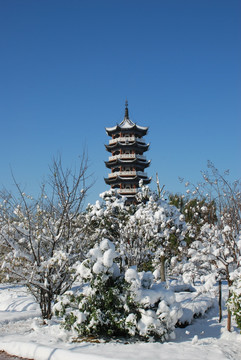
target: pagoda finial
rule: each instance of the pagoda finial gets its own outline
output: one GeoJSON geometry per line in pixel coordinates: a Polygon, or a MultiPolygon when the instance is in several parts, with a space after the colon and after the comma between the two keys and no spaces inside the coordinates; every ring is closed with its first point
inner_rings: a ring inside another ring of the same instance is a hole
{"type": "Polygon", "coordinates": [[[125,104],[125,118],[128,119],[129,119],[128,105],[128,101],[126,99],[125,104]]]}

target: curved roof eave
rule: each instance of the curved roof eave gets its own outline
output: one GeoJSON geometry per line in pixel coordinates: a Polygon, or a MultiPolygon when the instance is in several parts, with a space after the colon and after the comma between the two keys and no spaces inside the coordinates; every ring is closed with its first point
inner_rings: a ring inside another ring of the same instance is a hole
{"type": "Polygon", "coordinates": [[[148,127],[139,126],[139,125],[133,123],[133,125],[125,125],[121,126],[121,124],[117,124],[116,126],[112,127],[106,127],[105,129],[107,134],[112,133],[116,131],[124,130],[129,129],[127,130],[132,130],[136,129],[142,132],[147,133],[148,129],[148,127]]]}
{"type": "Polygon", "coordinates": [[[122,143],[118,141],[116,143],[109,145],[109,144],[104,146],[107,148],[112,149],[113,149],[118,146],[123,147],[134,147],[132,146],[136,145],[143,148],[147,147],[147,149],[150,145],[150,143],[146,144],[140,143],[142,142],[135,141],[131,143],[122,143]]]}
{"type": "Polygon", "coordinates": [[[139,180],[149,181],[150,183],[151,179],[152,178],[147,178],[146,176],[142,177],[138,175],[131,177],[133,176],[127,176],[123,177],[118,175],[118,176],[111,178],[104,178],[105,182],[106,180],[111,182],[127,180],[127,181],[129,180],[131,181],[140,179],[139,180]]]}
{"type": "Polygon", "coordinates": [[[141,167],[148,167],[150,165],[151,161],[152,160],[148,160],[142,161],[137,158],[129,160],[127,160],[115,159],[117,160],[111,161],[105,161],[106,168],[107,167],[112,168],[113,166],[120,165],[129,165],[136,164],[137,166],[139,165],[141,167]]]}

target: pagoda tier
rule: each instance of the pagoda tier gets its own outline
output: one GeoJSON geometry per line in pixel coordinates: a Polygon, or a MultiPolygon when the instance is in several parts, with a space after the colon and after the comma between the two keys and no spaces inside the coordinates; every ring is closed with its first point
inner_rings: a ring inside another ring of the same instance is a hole
{"type": "Polygon", "coordinates": [[[126,134],[124,133],[129,133],[130,131],[136,134],[141,137],[146,135],[148,131],[148,127],[142,127],[135,124],[128,118],[124,118],[124,119],[120,124],[110,128],[106,128],[106,131],[109,136],[111,136],[121,133],[126,134]]]}
{"type": "Polygon", "coordinates": [[[136,168],[143,169],[147,167],[149,167],[150,163],[150,159],[149,161],[142,161],[137,158],[132,159],[128,160],[122,160],[118,158],[117,158],[112,161],[106,161],[105,163],[107,168],[111,168],[120,167],[124,166],[123,167],[128,164],[128,165],[133,166],[136,168]]]}
{"type": "Polygon", "coordinates": [[[130,150],[137,150],[143,152],[147,151],[149,147],[149,144],[145,144],[144,142],[135,141],[131,143],[132,142],[127,142],[125,143],[117,141],[117,142],[113,144],[105,145],[106,149],[111,152],[117,150],[121,149],[130,150]]]}
{"type": "Polygon", "coordinates": [[[126,152],[128,153],[123,152],[119,152],[117,151],[118,154],[113,155],[109,157],[109,162],[113,161],[117,159],[122,159],[126,161],[128,161],[132,159],[137,159],[143,162],[146,162],[146,160],[145,156],[141,155],[137,153],[132,153],[126,152]]]}
{"type": "Polygon", "coordinates": [[[125,172],[118,172],[109,174],[108,178],[105,178],[105,182],[109,185],[116,185],[121,183],[124,184],[135,184],[138,188],[139,186],[139,181],[142,180],[143,182],[143,184],[148,184],[151,182],[151,178],[147,178],[146,174],[144,172],[143,175],[137,173],[141,173],[139,172],[134,172],[134,171],[127,175],[126,176],[125,172]]]}
{"type": "Polygon", "coordinates": [[[108,145],[105,145],[107,151],[111,153],[109,160],[105,162],[107,168],[111,169],[111,173],[103,180],[113,188],[117,188],[119,194],[128,197],[128,203],[135,202],[135,196],[138,191],[140,180],[142,180],[143,184],[149,184],[151,180],[143,170],[150,165],[150,161],[147,161],[143,153],[148,150],[149,146],[142,137],[147,134],[148,127],[143,127],[135,124],[129,119],[128,104],[126,101],[125,113],[124,120],[115,126],[110,128],[106,128],[106,133],[113,138],[111,138],[108,145]]]}

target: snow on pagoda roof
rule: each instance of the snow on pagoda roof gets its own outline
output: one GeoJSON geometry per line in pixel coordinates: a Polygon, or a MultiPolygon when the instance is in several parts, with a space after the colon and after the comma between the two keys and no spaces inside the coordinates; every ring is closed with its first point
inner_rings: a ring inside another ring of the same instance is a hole
{"type": "Polygon", "coordinates": [[[119,126],[122,128],[132,128],[136,126],[137,129],[143,130],[147,130],[148,128],[149,127],[144,127],[137,125],[130,120],[130,119],[125,117],[123,121],[121,122],[119,126]]]}
{"type": "Polygon", "coordinates": [[[126,144],[128,143],[124,143],[117,141],[116,143],[105,145],[105,146],[108,152],[109,151],[114,149],[121,148],[132,149],[136,147],[142,148],[143,151],[147,151],[150,145],[148,142],[148,144],[140,142],[137,140],[133,142],[126,144]]]}
{"type": "Polygon", "coordinates": [[[121,123],[118,125],[122,128],[131,128],[136,125],[130,120],[131,119],[125,117],[121,123]]]}
{"type": "Polygon", "coordinates": [[[106,128],[106,132],[113,132],[117,130],[126,129],[132,129],[134,128],[141,131],[147,132],[148,128],[149,127],[143,127],[136,124],[132,122],[133,121],[129,119],[128,103],[126,100],[125,111],[125,115],[123,121],[119,124],[113,127],[110,127],[106,128]]]}
{"type": "Polygon", "coordinates": [[[110,127],[106,128],[106,131],[110,131],[111,132],[116,130],[117,129],[117,125],[113,127],[110,127]]]}
{"type": "Polygon", "coordinates": [[[146,127],[140,126],[132,122],[130,119],[124,118],[124,119],[121,123],[116,125],[117,126],[111,127],[107,127],[106,130],[107,132],[111,132],[117,130],[118,128],[121,129],[130,129],[135,128],[143,131],[147,131],[148,129],[148,127],[146,127]]]}

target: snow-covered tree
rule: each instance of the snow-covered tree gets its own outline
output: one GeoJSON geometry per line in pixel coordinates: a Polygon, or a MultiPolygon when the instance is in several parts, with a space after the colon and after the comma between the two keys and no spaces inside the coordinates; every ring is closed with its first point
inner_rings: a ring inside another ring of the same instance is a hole
{"type": "Polygon", "coordinates": [[[216,275],[225,274],[225,278],[231,286],[231,282],[230,274],[241,265],[240,263],[241,257],[241,244],[238,237],[233,233],[228,225],[223,228],[225,229],[219,229],[217,225],[206,224],[201,227],[199,238],[190,245],[188,252],[189,258],[189,262],[185,264],[183,268],[185,277],[187,281],[194,280],[200,280],[202,277],[211,273],[216,275]],[[194,267],[196,270],[194,273],[194,267]]]}
{"type": "Polygon", "coordinates": [[[207,214],[209,218],[204,221],[210,223],[217,223],[221,229],[226,225],[228,225],[238,233],[240,231],[241,217],[241,185],[240,180],[237,180],[232,183],[228,180],[229,171],[227,169],[223,174],[219,172],[212,162],[208,161],[208,170],[202,172],[203,181],[196,185],[191,183],[188,180],[185,184],[186,188],[187,188],[186,193],[193,196],[201,201],[205,200],[206,204],[203,205],[209,208],[209,204],[212,205],[207,214]]]}
{"type": "MultiPolygon", "coordinates": [[[[232,184],[227,180],[228,171],[223,176],[210,161],[208,164],[208,171],[202,173],[204,182],[193,187],[195,195],[198,193],[201,199],[207,198],[210,204],[214,204],[216,211],[215,225],[209,222],[204,223],[200,229],[195,240],[190,246],[188,255],[190,261],[184,265],[183,270],[185,279],[199,279],[209,274],[213,277],[215,276],[220,282],[220,292],[221,290],[221,280],[226,279],[230,288],[232,284],[232,272],[241,267],[241,245],[240,241],[241,227],[241,201],[240,182],[236,181],[232,184]]],[[[229,311],[227,329],[231,330],[231,315],[229,311]]],[[[190,188],[191,184],[185,183],[190,188]]],[[[191,189],[187,189],[189,194],[191,189]]]]}
{"type": "Polygon", "coordinates": [[[93,245],[100,242],[103,238],[107,238],[115,243],[119,242],[121,231],[123,227],[128,220],[129,216],[129,211],[125,205],[125,199],[118,194],[116,190],[112,189],[99,195],[102,201],[97,200],[95,204],[88,204],[87,208],[85,212],[85,224],[84,229],[85,236],[89,238],[89,243],[93,245]]]}
{"type": "Polygon", "coordinates": [[[179,255],[181,248],[184,244],[183,240],[186,228],[184,217],[175,207],[170,205],[166,201],[161,199],[146,186],[141,186],[137,199],[138,203],[129,207],[125,207],[125,199],[121,198],[114,190],[101,194],[103,201],[98,201],[93,205],[88,206],[85,217],[85,233],[89,240],[89,242],[93,244],[107,238],[115,243],[116,248],[121,255],[121,263],[123,267],[128,266],[136,265],[139,270],[145,270],[157,267],[162,270],[162,278],[164,281],[164,266],[167,259],[171,261],[171,257],[179,255]]]}
{"type": "Polygon", "coordinates": [[[172,336],[176,324],[182,313],[175,301],[175,296],[173,292],[162,287],[162,284],[153,284],[153,275],[149,272],[138,273],[134,268],[128,269],[122,275],[116,259],[120,256],[115,250],[114,244],[107,239],[103,239],[101,243],[90,250],[89,255],[77,268],[78,278],[82,285],[76,292],[71,291],[60,297],[54,308],[55,311],[58,315],[63,316],[63,326],[78,336],[135,336],[147,339],[153,337],[163,341],[172,336]]]}
{"type": "Polygon", "coordinates": [[[134,210],[125,206],[125,199],[118,194],[116,190],[112,189],[101,194],[100,195],[101,201],[97,200],[95,204],[89,204],[85,212],[85,218],[83,230],[84,236],[90,247],[92,247],[96,244],[101,242],[104,238],[109,240],[113,242],[120,253],[122,259],[121,263],[124,267],[126,255],[125,250],[121,244],[124,242],[122,240],[125,227],[129,220],[131,214],[134,210]]]}
{"type": "MultiPolygon", "coordinates": [[[[187,232],[185,236],[185,240],[188,245],[197,238],[200,232],[201,227],[206,223],[213,224],[217,222],[215,201],[214,203],[213,199],[210,203],[205,197],[200,198],[196,197],[197,190],[193,190],[193,196],[188,196],[176,194],[175,195],[171,194],[169,196],[169,200],[170,204],[175,205],[185,217],[185,220],[187,224],[187,232]]],[[[185,184],[188,186],[188,183],[185,184]]]]}
{"type": "Polygon", "coordinates": [[[51,170],[49,184],[52,190],[50,196],[43,185],[40,197],[36,200],[22,192],[20,186],[16,183],[21,198],[17,201],[13,196],[5,194],[0,207],[1,218],[0,241],[7,249],[2,266],[4,273],[12,279],[27,285],[31,292],[35,297],[40,306],[43,318],[52,318],[52,303],[58,295],[63,293],[70,288],[74,279],[72,265],[79,259],[83,259],[85,244],[83,244],[81,207],[88,188],[85,183],[87,167],[87,161],[84,156],[77,173],[63,169],[61,159],[54,160],[51,170]]]}
{"type": "Polygon", "coordinates": [[[136,265],[140,268],[149,261],[151,261],[152,265],[160,270],[162,281],[165,281],[165,263],[167,260],[171,262],[172,257],[177,257],[182,251],[183,246],[185,246],[184,238],[186,230],[186,225],[184,217],[175,206],[171,205],[166,201],[160,198],[147,187],[143,186],[139,193],[139,200],[146,199],[137,205],[136,210],[130,218],[124,229],[123,238],[123,246],[125,247],[128,258],[128,265],[136,265]]]}

